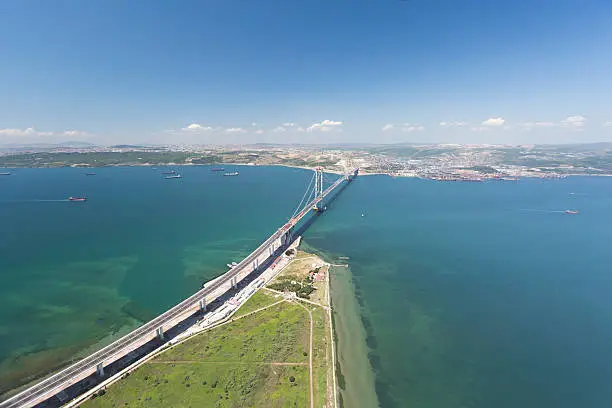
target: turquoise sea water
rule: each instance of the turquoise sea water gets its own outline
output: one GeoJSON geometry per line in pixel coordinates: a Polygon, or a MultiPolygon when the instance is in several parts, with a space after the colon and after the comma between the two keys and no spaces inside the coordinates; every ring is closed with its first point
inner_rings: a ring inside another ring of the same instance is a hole
{"type": "Polygon", "coordinates": [[[165,180],[160,172],[166,168],[136,167],[95,169],[96,176],[84,176],[89,170],[73,168],[15,170],[11,176],[0,178],[0,393],[28,378],[62,364],[79,352],[90,351],[158,314],[197,290],[201,283],[227,271],[226,263],[240,260],[285,222],[302,196],[312,173],[304,170],[275,167],[240,167],[240,177],[224,177],[207,167],[174,167],[183,175],[183,179],[165,180]],[[86,195],[90,200],[83,203],[66,201],[66,197],[86,195]]]}
{"type": "MultiPolygon", "coordinates": [[[[329,254],[349,257],[361,318],[366,329],[370,363],[375,372],[377,397],[382,407],[573,408],[577,407],[602,408],[612,406],[612,178],[571,178],[551,181],[523,180],[519,182],[445,183],[377,176],[360,178],[338,198],[304,236],[307,243],[329,254]],[[579,209],[579,215],[565,215],[564,209],[579,209]]],[[[350,348],[351,338],[339,339],[339,348],[350,348]]],[[[346,390],[359,395],[360,389],[346,390]]]]}
{"type": "MultiPolygon", "coordinates": [[[[349,257],[350,269],[357,297],[360,319],[346,318],[346,330],[360,320],[365,329],[369,361],[374,370],[376,394],[382,407],[513,407],[608,407],[612,405],[612,297],[612,178],[571,178],[562,180],[483,183],[445,183],[375,176],[358,178],[306,232],[305,242],[326,253],[349,257]],[[579,209],[579,215],[564,215],[564,209],[579,209]]],[[[24,169],[0,180],[0,382],[3,391],[31,376],[58,366],[78,353],[95,348],[168,308],[226,269],[225,264],[240,259],[287,219],[311,177],[311,172],[277,167],[240,167],[241,177],[223,177],[206,167],[181,167],[182,180],[164,180],[155,168],[98,168],[95,176],[87,177],[81,169],[24,169]],[[71,195],[88,195],[87,203],[70,203],[62,200],[71,195]]],[[[363,330],[354,329],[355,339],[345,336],[338,341],[348,360],[351,350],[362,350],[356,338],[363,330]]],[[[350,389],[349,373],[345,371],[352,402],[366,389],[350,389]]]]}

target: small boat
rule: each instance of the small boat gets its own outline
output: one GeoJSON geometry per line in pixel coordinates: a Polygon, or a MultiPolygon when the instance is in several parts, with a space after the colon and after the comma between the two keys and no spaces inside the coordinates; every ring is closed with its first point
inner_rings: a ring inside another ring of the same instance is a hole
{"type": "Polygon", "coordinates": [[[70,196],[68,199],[68,201],[75,202],[82,202],[87,201],[87,198],[85,197],[74,197],[70,196]]]}
{"type": "Polygon", "coordinates": [[[226,169],[222,168],[212,168],[211,171],[214,172],[218,172],[223,171],[226,169]]]}
{"type": "Polygon", "coordinates": [[[566,215],[567,214],[570,214],[575,215],[573,214],[577,214],[580,212],[577,210],[570,210],[569,209],[565,210],[566,215]]]}
{"type": "Polygon", "coordinates": [[[89,176],[94,176],[97,174],[95,173],[87,173],[84,175],[89,176]]]}
{"type": "Polygon", "coordinates": [[[9,176],[12,174],[9,172],[2,172],[1,174],[0,172],[0,176],[9,176]]]}
{"type": "Polygon", "coordinates": [[[239,172],[231,172],[227,173],[224,173],[224,176],[238,176],[239,174],[239,172]]]}
{"type": "Polygon", "coordinates": [[[168,175],[172,175],[176,174],[176,171],[172,170],[168,171],[161,172],[161,174],[168,175]]]}
{"type": "Polygon", "coordinates": [[[179,179],[183,177],[179,174],[175,174],[177,175],[173,175],[164,177],[166,179],[179,179]]]}

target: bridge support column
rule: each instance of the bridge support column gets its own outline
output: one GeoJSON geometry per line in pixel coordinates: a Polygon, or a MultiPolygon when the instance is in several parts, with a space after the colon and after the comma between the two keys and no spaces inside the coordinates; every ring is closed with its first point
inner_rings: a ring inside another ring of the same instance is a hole
{"type": "Polygon", "coordinates": [[[99,377],[105,376],[104,375],[104,368],[103,363],[99,363],[96,367],[96,372],[99,377]]]}
{"type": "Polygon", "coordinates": [[[206,312],[207,308],[206,300],[205,299],[201,299],[199,303],[200,307],[200,309],[202,312],[206,312]]]}
{"type": "Polygon", "coordinates": [[[237,277],[235,277],[231,280],[232,286],[232,288],[236,289],[237,287],[237,277]]]}
{"type": "Polygon", "coordinates": [[[164,334],[163,327],[158,327],[160,328],[156,329],[156,333],[159,339],[162,340],[164,339],[164,334]]]}

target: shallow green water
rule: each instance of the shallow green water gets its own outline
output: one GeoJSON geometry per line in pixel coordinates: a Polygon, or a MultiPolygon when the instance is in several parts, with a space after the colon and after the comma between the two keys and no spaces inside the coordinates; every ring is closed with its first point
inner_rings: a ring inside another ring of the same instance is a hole
{"type": "MultiPolygon", "coordinates": [[[[304,236],[307,243],[331,255],[348,256],[361,318],[366,334],[370,364],[375,372],[375,387],[381,407],[573,408],[578,407],[612,407],[612,297],[612,178],[573,178],[552,181],[522,180],[518,183],[442,183],[375,176],[358,178],[304,236]],[[565,215],[564,209],[579,209],[579,215],[565,215]]],[[[342,367],[347,380],[347,391],[354,402],[370,392],[359,386],[349,387],[355,366],[342,367]]],[[[353,335],[339,332],[340,355],[361,341],[353,335]]]]}
{"type": "Polygon", "coordinates": [[[176,168],[185,178],[165,181],[158,168],[137,168],[104,168],[95,170],[96,176],[84,176],[88,170],[72,168],[14,170],[12,176],[0,179],[0,375],[1,391],[23,381],[30,376],[60,365],[80,352],[90,351],[165,310],[199,288],[201,283],[225,272],[227,263],[240,260],[285,222],[302,196],[312,172],[278,167],[240,167],[240,177],[224,177],[207,167],[190,167],[176,168]],[[66,202],[67,196],[89,196],[87,203],[66,202]]]}

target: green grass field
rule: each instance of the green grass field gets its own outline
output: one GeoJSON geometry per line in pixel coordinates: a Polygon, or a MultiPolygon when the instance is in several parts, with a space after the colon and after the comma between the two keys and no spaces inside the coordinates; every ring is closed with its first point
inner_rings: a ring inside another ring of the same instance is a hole
{"type": "MultiPolygon", "coordinates": [[[[105,394],[86,402],[85,407],[259,407],[309,407],[309,374],[308,357],[310,329],[309,315],[305,309],[291,302],[284,302],[241,319],[203,333],[159,355],[107,389],[105,394]]],[[[253,296],[253,304],[249,305],[250,299],[243,307],[253,310],[263,307],[272,295],[253,296]]],[[[317,358],[315,377],[315,390],[320,388],[319,366],[318,357],[320,353],[315,346],[317,358]]],[[[320,338],[322,334],[318,322],[319,316],[315,311],[315,336],[320,338]]],[[[325,402],[325,397],[318,390],[316,399],[318,408],[325,402]]]]}
{"type": "Polygon", "coordinates": [[[276,302],[283,298],[276,297],[268,292],[260,290],[252,295],[246,303],[242,305],[234,315],[234,317],[239,317],[276,302]]]}

